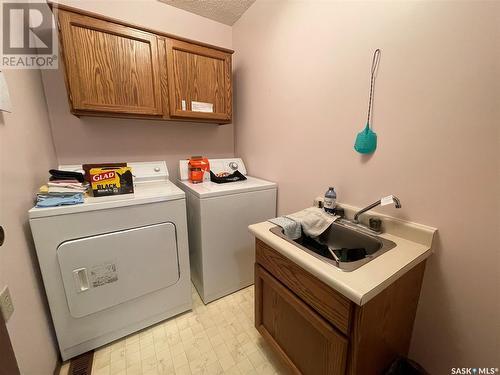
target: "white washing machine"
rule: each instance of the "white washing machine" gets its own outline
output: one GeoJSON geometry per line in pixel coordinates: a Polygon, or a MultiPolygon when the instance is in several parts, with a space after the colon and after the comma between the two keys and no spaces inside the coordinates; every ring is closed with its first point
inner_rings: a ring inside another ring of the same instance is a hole
{"type": "Polygon", "coordinates": [[[186,193],[190,253],[191,275],[192,281],[203,301],[208,303],[254,283],[255,243],[248,230],[250,224],[260,222],[276,216],[276,206],[277,184],[247,175],[245,165],[241,159],[234,158],[230,159],[209,159],[210,169],[215,173],[224,171],[231,173],[238,169],[248,180],[219,184],[206,180],[202,183],[194,184],[188,181],[188,160],[181,160],[179,164],[179,185],[186,193]]]}
{"type": "MultiPolygon", "coordinates": [[[[62,359],[66,360],[190,309],[192,305],[186,220],[185,193],[169,180],[166,162],[157,162],[130,163],[134,177],[134,194],[115,197],[86,198],[84,203],[79,205],[48,208],[34,208],[29,211],[30,224],[62,359]]],[[[64,170],[81,170],[81,166],[60,166],[64,170]]]]}

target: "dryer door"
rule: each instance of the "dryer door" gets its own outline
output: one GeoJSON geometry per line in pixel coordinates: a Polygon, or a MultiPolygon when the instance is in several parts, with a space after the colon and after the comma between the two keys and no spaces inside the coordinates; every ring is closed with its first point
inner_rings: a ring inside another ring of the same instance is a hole
{"type": "Polygon", "coordinates": [[[175,284],[180,277],[175,226],[171,223],[161,223],[137,228],[66,241],[59,245],[57,254],[70,313],[73,317],[78,318],[112,307],[138,297],[175,284]]]}

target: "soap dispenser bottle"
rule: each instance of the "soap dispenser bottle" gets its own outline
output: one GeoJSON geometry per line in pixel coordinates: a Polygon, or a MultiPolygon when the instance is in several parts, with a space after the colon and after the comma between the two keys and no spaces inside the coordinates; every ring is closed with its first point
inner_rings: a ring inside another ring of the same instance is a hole
{"type": "Polygon", "coordinates": [[[335,213],[336,201],[337,196],[334,187],[329,187],[328,191],[326,191],[324,198],[324,210],[328,213],[333,214],[335,213]]]}

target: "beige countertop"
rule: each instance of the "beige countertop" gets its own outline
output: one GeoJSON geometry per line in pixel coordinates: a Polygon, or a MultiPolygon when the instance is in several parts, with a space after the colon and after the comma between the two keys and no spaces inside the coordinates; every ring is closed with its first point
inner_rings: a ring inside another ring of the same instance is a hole
{"type": "MultiPolygon", "coordinates": [[[[370,216],[376,216],[382,219],[386,232],[379,236],[397,243],[396,247],[377,257],[354,271],[348,272],[343,271],[307,253],[291,243],[269,231],[277,225],[266,221],[248,226],[250,232],[258,238],[348,298],[359,305],[363,305],[404,274],[431,255],[432,242],[437,229],[423,225],[397,219],[381,214],[371,212],[366,214],[363,221],[367,221],[370,216]]],[[[358,208],[342,204],[348,218],[358,208]]]]}

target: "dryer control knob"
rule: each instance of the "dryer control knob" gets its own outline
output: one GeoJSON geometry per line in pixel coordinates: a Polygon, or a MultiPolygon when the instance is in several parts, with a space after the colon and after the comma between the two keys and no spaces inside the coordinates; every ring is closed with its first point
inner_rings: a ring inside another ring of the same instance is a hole
{"type": "Polygon", "coordinates": [[[237,170],[238,168],[238,164],[235,162],[231,162],[230,161],[229,166],[232,170],[237,170]]]}

